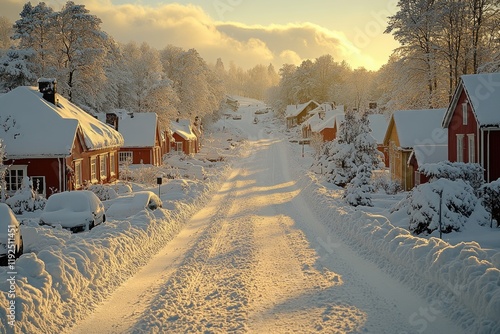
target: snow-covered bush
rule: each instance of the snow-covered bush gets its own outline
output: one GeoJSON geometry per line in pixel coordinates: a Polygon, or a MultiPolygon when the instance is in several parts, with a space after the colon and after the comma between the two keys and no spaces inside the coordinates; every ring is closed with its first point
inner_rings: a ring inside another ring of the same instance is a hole
{"type": "Polygon", "coordinates": [[[117,198],[118,196],[117,192],[110,185],[96,184],[92,184],[86,189],[95,193],[100,200],[103,201],[117,198]]]}
{"type": "Polygon", "coordinates": [[[145,165],[132,165],[120,171],[120,179],[148,185],[156,185],[156,182],[158,175],[163,174],[162,170],[157,166],[145,165]]]}
{"type": "Polygon", "coordinates": [[[352,180],[347,186],[344,192],[344,197],[347,203],[353,206],[372,206],[371,195],[374,191],[374,187],[371,183],[372,165],[364,164],[359,167],[357,171],[356,175],[352,180]]]}
{"type": "Polygon", "coordinates": [[[431,181],[443,178],[451,180],[456,180],[461,179],[467,182],[477,191],[484,183],[484,169],[478,164],[458,162],[443,161],[443,162],[422,165],[419,169],[421,173],[428,177],[431,181]]]}
{"type": "Polygon", "coordinates": [[[118,182],[110,186],[115,190],[117,194],[126,194],[131,193],[133,189],[132,188],[130,184],[122,182],[118,182]]]}
{"type": "Polygon", "coordinates": [[[34,190],[32,182],[29,177],[24,177],[22,181],[21,186],[12,197],[7,198],[6,203],[12,210],[16,214],[21,214],[24,212],[32,212],[36,210],[42,210],[45,206],[46,200],[34,190]]]}
{"type": "Polygon", "coordinates": [[[454,231],[460,231],[474,211],[478,201],[471,186],[462,180],[455,180],[441,179],[433,182],[422,184],[416,187],[408,194],[406,198],[395,207],[395,211],[405,210],[410,218],[409,225],[409,230],[415,234],[429,234],[439,229],[440,211],[440,194],[442,194],[441,215],[441,232],[446,233],[454,231]]]}
{"type": "Polygon", "coordinates": [[[391,174],[382,172],[383,173],[373,173],[372,179],[372,183],[375,189],[375,191],[383,191],[387,194],[389,195],[393,195],[403,190],[400,183],[396,181],[392,180],[390,175],[391,174]]]}
{"type": "Polygon", "coordinates": [[[481,199],[482,203],[486,210],[490,213],[491,217],[491,223],[493,226],[493,221],[495,221],[497,227],[500,227],[500,179],[492,182],[484,185],[479,189],[479,195],[481,199]]]}

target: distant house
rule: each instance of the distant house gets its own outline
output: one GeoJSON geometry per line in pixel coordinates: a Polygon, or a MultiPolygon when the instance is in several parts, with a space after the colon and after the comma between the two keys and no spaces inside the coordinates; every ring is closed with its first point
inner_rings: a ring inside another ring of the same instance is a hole
{"type": "Polygon", "coordinates": [[[226,101],[225,101],[229,108],[234,111],[237,111],[240,105],[238,100],[231,96],[227,95],[226,96],[226,101]]]}
{"type": "Polygon", "coordinates": [[[129,161],[133,164],[149,164],[157,166],[162,164],[162,136],[159,127],[157,114],[148,112],[142,113],[135,113],[121,109],[116,109],[106,115],[107,122],[113,120],[112,124],[122,135],[124,139],[124,143],[119,152],[119,163],[122,164],[129,161]],[[116,117],[112,117],[113,113],[116,117]]]}
{"type": "Polygon", "coordinates": [[[388,147],[384,143],[385,134],[386,134],[389,122],[386,116],[381,114],[369,114],[368,117],[372,137],[374,138],[377,144],[377,148],[384,156],[384,163],[386,167],[389,167],[389,158],[388,147]]]}
{"type": "MultiPolygon", "coordinates": [[[[415,184],[415,173],[414,166],[410,162],[410,156],[414,150],[414,147],[424,145],[428,147],[443,145],[447,145],[448,141],[448,135],[446,129],[441,128],[441,123],[446,110],[444,109],[431,109],[427,110],[406,110],[396,111],[391,117],[384,139],[383,144],[388,147],[389,159],[389,167],[392,180],[399,182],[403,189],[407,191],[413,188],[415,184]]],[[[434,152],[432,150],[427,152],[434,152]]],[[[431,154],[423,152],[425,154],[431,154]]]]}
{"type": "Polygon", "coordinates": [[[462,76],[442,122],[442,126],[448,130],[448,159],[452,162],[479,163],[485,170],[485,181],[490,182],[500,178],[500,93],[497,89],[500,85],[500,73],[486,73],[462,76]]]}
{"type": "Polygon", "coordinates": [[[37,191],[47,197],[56,192],[79,189],[90,183],[107,183],[118,179],[118,150],[124,143],[122,135],[109,126],[98,120],[61,96],[57,95],[55,79],[39,79],[39,89],[32,87],[20,87],[0,96],[0,135],[4,142],[6,151],[6,160],[4,164],[9,165],[6,176],[6,190],[11,195],[20,187],[23,177],[27,176],[31,178],[37,191]]]}
{"type": "Polygon", "coordinates": [[[330,141],[335,138],[333,131],[334,131],[333,125],[334,127],[335,116],[344,112],[344,107],[342,106],[336,107],[331,104],[321,104],[320,106],[313,110],[308,113],[313,116],[311,116],[306,120],[302,124],[302,140],[309,143],[313,136],[314,135],[319,135],[322,139],[323,142],[330,141]]]}
{"type": "Polygon", "coordinates": [[[170,125],[170,129],[172,132],[172,136],[174,140],[174,150],[180,153],[181,152],[185,153],[186,155],[198,153],[198,139],[194,132],[190,121],[185,119],[178,119],[171,122],[170,125]]]}
{"type": "Polygon", "coordinates": [[[320,105],[316,102],[310,99],[310,101],[302,104],[294,105],[288,105],[285,112],[287,128],[289,129],[298,125],[299,125],[309,117],[308,113],[320,105]]]}

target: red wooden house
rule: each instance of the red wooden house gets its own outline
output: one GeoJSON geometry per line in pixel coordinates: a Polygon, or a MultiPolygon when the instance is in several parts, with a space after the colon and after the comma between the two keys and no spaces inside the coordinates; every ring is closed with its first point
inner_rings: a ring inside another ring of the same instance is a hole
{"type": "Polygon", "coordinates": [[[286,120],[287,128],[289,129],[296,126],[301,124],[309,117],[308,113],[313,110],[320,106],[318,103],[312,100],[303,104],[293,105],[288,105],[285,113],[286,115],[286,120]]]}
{"type": "Polygon", "coordinates": [[[487,73],[462,76],[449,106],[443,119],[442,126],[448,129],[448,159],[452,162],[479,163],[485,170],[485,181],[490,182],[500,178],[500,156],[499,152],[500,140],[500,73],[487,73]]]}
{"type": "Polygon", "coordinates": [[[336,116],[344,113],[344,107],[340,106],[335,108],[333,104],[325,103],[310,112],[312,116],[302,123],[302,140],[309,143],[311,139],[314,134],[319,135],[323,142],[331,141],[335,138],[334,125],[336,116]]]}
{"type": "Polygon", "coordinates": [[[172,132],[172,136],[175,141],[173,144],[174,146],[174,150],[178,152],[182,152],[188,155],[197,153],[199,148],[198,143],[198,138],[195,134],[192,126],[189,120],[182,119],[177,119],[170,123],[170,129],[172,132]]]}
{"type": "Polygon", "coordinates": [[[98,120],[56,93],[56,79],[40,79],[38,91],[35,87],[20,87],[0,96],[0,135],[5,145],[6,157],[4,164],[9,166],[6,173],[6,189],[8,194],[12,194],[20,187],[23,177],[27,176],[31,178],[37,191],[47,197],[53,193],[67,190],[80,189],[85,185],[91,183],[107,183],[118,179],[118,149],[123,143],[123,137],[111,127],[98,120]]]}
{"type": "Polygon", "coordinates": [[[107,121],[114,120],[113,124],[124,138],[124,143],[119,152],[119,161],[121,165],[129,160],[132,164],[148,164],[156,166],[161,165],[163,153],[162,148],[162,136],[159,127],[157,113],[134,113],[121,109],[111,111],[113,112],[106,116],[107,121]]]}

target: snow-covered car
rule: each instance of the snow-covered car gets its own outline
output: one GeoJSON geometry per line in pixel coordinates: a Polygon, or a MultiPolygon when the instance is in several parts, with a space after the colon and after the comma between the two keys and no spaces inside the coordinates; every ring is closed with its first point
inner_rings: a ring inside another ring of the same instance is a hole
{"type": "Polygon", "coordinates": [[[109,218],[126,218],[134,215],[143,210],[150,210],[152,211],[162,207],[162,202],[160,198],[154,192],[150,191],[139,191],[129,195],[125,196],[121,196],[113,200],[109,201],[105,204],[109,205],[106,212],[109,218]]]}
{"type": "Polygon", "coordinates": [[[19,222],[9,206],[4,203],[0,203],[0,265],[4,266],[13,260],[16,259],[23,254],[23,241],[19,222]]]}
{"type": "Polygon", "coordinates": [[[88,231],[97,225],[105,222],[106,218],[104,206],[100,199],[91,191],[85,190],[80,190],[76,191],[68,191],[54,194],[50,196],[40,217],[40,224],[53,226],[58,225],[75,233],[77,232],[88,231]]]}
{"type": "Polygon", "coordinates": [[[265,114],[272,110],[272,108],[268,107],[265,108],[256,110],[254,113],[255,114],[265,114]]]}
{"type": "Polygon", "coordinates": [[[242,116],[240,115],[234,115],[233,118],[233,120],[241,120],[242,118],[242,116]]]}

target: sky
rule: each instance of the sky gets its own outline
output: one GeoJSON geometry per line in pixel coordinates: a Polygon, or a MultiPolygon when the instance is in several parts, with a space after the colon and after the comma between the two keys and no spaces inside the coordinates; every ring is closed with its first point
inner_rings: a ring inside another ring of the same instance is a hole
{"type": "MultiPolygon", "coordinates": [[[[246,69],[262,64],[272,63],[278,69],[285,63],[299,65],[303,60],[316,58],[329,53],[337,62],[344,60],[354,68],[363,67],[375,71],[388,61],[389,56],[398,44],[391,35],[383,33],[387,25],[387,17],[397,12],[397,0],[328,0],[313,0],[294,2],[283,0],[210,0],[172,1],[150,0],[74,0],[78,4],[82,4],[103,21],[101,28],[119,42],[146,42],[159,50],[170,44],[186,49],[195,48],[208,63],[215,63],[217,58],[221,58],[226,67],[231,63],[246,69]]],[[[19,18],[25,0],[2,0],[2,16],[6,16],[13,22],[19,18]]],[[[54,10],[58,10],[65,4],[64,0],[45,0],[54,10]]]]}

